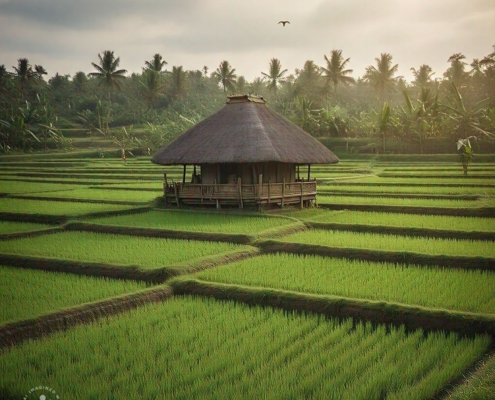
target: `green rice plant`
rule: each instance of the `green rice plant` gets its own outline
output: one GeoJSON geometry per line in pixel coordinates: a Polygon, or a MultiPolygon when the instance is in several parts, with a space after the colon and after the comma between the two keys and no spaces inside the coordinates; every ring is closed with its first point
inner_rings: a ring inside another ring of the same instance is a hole
{"type": "Polygon", "coordinates": [[[140,282],[81,276],[61,273],[57,273],[0,266],[0,317],[0,324],[15,320],[30,318],[59,309],[97,300],[145,288],[145,283],[140,282]]]}
{"type": "Polygon", "coordinates": [[[62,398],[80,399],[97,398],[126,398],[131,393],[139,393],[139,398],[199,398],[204,399],[305,398],[348,399],[408,398],[412,400],[428,398],[480,356],[490,344],[489,337],[461,338],[455,334],[433,333],[426,335],[420,330],[407,334],[404,329],[360,323],[353,327],[352,320],[340,321],[264,308],[200,298],[179,297],[162,304],[147,305],[139,309],[53,335],[40,341],[27,342],[7,350],[0,355],[0,394],[4,397],[19,397],[37,382],[48,382],[62,398]]]}
{"type": "Polygon", "coordinates": [[[318,193],[323,194],[340,194],[341,192],[356,193],[379,194],[383,193],[392,194],[404,194],[427,195],[495,195],[495,186],[491,188],[461,185],[455,186],[436,187],[426,186],[401,186],[379,185],[379,184],[371,186],[359,185],[349,185],[333,182],[327,182],[317,185],[318,193]]]}
{"type": "Polygon", "coordinates": [[[235,215],[211,213],[204,213],[177,211],[151,211],[145,213],[117,216],[97,218],[90,221],[97,224],[164,229],[168,229],[184,231],[219,233],[255,234],[268,229],[280,227],[295,222],[286,218],[264,217],[235,215]]]}
{"type": "Polygon", "coordinates": [[[322,209],[309,209],[300,211],[292,212],[290,215],[296,218],[321,223],[334,223],[356,225],[388,226],[410,228],[419,228],[445,230],[471,232],[469,231],[491,232],[495,232],[495,218],[489,218],[425,215],[416,215],[395,213],[373,212],[368,212],[345,210],[333,211],[322,209]]]}
{"type": "MultiPolygon", "coordinates": [[[[471,177],[465,179],[464,177],[460,178],[444,178],[440,180],[437,178],[432,178],[424,177],[420,178],[412,177],[400,177],[402,178],[394,177],[382,177],[374,175],[370,175],[357,178],[350,178],[345,182],[354,183],[365,183],[388,184],[401,184],[424,185],[426,184],[458,186],[469,185],[493,185],[493,179],[487,179],[471,177]]],[[[325,179],[325,182],[333,182],[332,180],[325,179]]],[[[338,180],[337,180],[335,182],[343,182],[338,180]]]]}
{"type": "Polygon", "coordinates": [[[93,188],[80,188],[66,191],[39,193],[32,193],[33,196],[75,199],[112,201],[133,202],[141,202],[145,203],[153,200],[161,194],[158,192],[154,192],[138,190],[104,190],[93,188]]]}
{"type": "MultiPolygon", "coordinates": [[[[485,201],[475,200],[435,199],[407,198],[396,198],[380,197],[342,196],[336,195],[328,196],[319,194],[317,198],[318,203],[328,205],[336,204],[341,205],[374,205],[397,206],[424,207],[447,208],[469,208],[485,206],[487,205],[485,201]]],[[[490,204],[495,204],[495,200],[491,199],[490,204]]]]}
{"type": "Polygon", "coordinates": [[[495,273],[490,271],[445,269],[440,267],[431,267],[331,258],[310,255],[304,256],[289,254],[269,254],[213,268],[195,274],[199,279],[213,282],[271,288],[306,293],[331,295],[391,302],[462,311],[495,314],[495,273]]]}
{"type": "Polygon", "coordinates": [[[50,227],[48,225],[33,223],[11,222],[4,221],[0,221],[0,234],[7,234],[32,231],[43,229],[50,227]]]}
{"type": "Polygon", "coordinates": [[[39,182],[24,182],[5,180],[0,180],[0,193],[18,194],[31,193],[36,193],[51,192],[58,193],[65,190],[75,189],[79,187],[78,185],[73,185],[59,184],[39,182]]]}
{"type": "Polygon", "coordinates": [[[64,201],[52,201],[24,199],[0,198],[0,212],[31,214],[39,214],[63,216],[73,216],[82,215],[90,213],[127,210],[131,207],[128,205],[120,205],[93,203],[88,203],[64,201]]]}
{"type": "Polygon", "coordinates": [[[330,247],[364,249],[397,252],[410,252],[434,255],[464,256],[479,257],[495,257],[495,244],[491,241],[483,241],[452,239],[446,239],[423,237],[411,237],[399,235],[353,232],[345,231],[314,229],[295,233],[279,239],[280,241],[298,243],[326,246],[330,247]]]}
{"type": "Polygon", "coordinates": [[[71,260],[138,266],[145,269],[163,267],[208,256],[230,252],[243,249],[252,249],[248,246],[241,246],[228,243],[152,238],[110,234],[83,232],[65,232],[28,238],[17,239],[0,242],[0,253],[17,254],[71,260]]]}
{"type": "Polygon", "coordinates": [[[449,391],[448,400],[470,400],[491,399],[495,390],[495,356],[493,355],[482,363],[478,364],[478,369],[468,376],[467,377],[462,384],[449,391]]]}

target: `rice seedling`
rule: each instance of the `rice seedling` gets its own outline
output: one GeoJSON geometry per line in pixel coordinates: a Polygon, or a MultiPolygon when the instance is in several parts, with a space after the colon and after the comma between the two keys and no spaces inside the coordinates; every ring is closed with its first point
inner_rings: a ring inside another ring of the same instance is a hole
{"type": "Polygon", "coordinates": [[[84,261],[125,265],[136,265],[142,268],[155,268],[164,267],[198,258],[250,248],[249,246],[241,246],[228,243],[206,242],[187,240],[164,239],[110,234],[82,232],[64,232],[35,237],[18,239],[0,242],[0,252],[5,253],[26,255],[59,259],[84,261]]]}
{"type": "Polygon", "coordinates": [[[359,298],[470,312],[487,313],[495,313],[495,273],[489,271],[469,270],[456,270],[437,267],[423,267],[411,265],[374,262],[315,256],[301,256],[290,254],[269,254],[202,271],[194,275],[202,280],[214,282],[280,289],[306,293],[332,295],[354,298],[359,298]]]}
{"type": "Polygon", "coordinates": [[[145,287],[145,283],[140,282],[81,276],[69,274],[20,269],[4,266],[0,266],[0,317],[0,325],[10,321],[34,317],[38,315],[59,309],[138,290],[145,287]]]}
{"type": "Polygon", "coordinates": [[[454,334],[413,332],[408,334],[404,329],[360,323],[353,327],[352,321],[329,319],[206,299],[184,297],[170,300],[163,304],[145,306],[133,311],[54,335],[41,341],[27,342],[0,355],[0,393],[5,397],[22,395],[35,382],[49,382],[62,398],[80,399],[97,398],[125,398],[131,393],[139,393],[139,398],[202,398],[207,399],[230,398],[242,399],[265,398],[310,398],[343,399],[397,398],[420,399],[429,397],[483,353],[490,343],[489,337],[461,338],[454,334]]]}
{"type": "Polygon", "coordinates": [[[162,229],[169,229],[185,231],[220,233],[228,233],[255,234],[261,231],[286,225],[295,221],[285,218],[263,217],[221,214],[174,211],[151,211],[149,212],[136,214],[97,218],[90,221],[99,224],[162,229]]]}
{"type": "Polygon", "coordinates": [[[19,194],[32,193],[53,192],[58,193],[65,190],[75,189],[79,187],[78,185],[55,184],[51,183],[37,182],[24,182],[0,180],[0,193],[19,194]]]}
{"type": "Polygon", "coordinates": [[[33,231],[48,228],[48,225],[33,223],[12,222],[0,221],[0,234],[8,234],[13,233],[33,231]]]}
{"type": "Polygon", "coordinates": [[[81,215],[90,213],[111,211],[126,210],[130,208],[128,205],[120,205],[93,203],[64,202],[24,199],[0,198],[0,212],[31,214],[41,214],[63,216],[61,215],[72,216],[81,215]]]}
{"type": "Polygon", "coordinates": [[[160,192],[153,192],[138,190],[104,190],[93,188],[81,188],[65,191],[38,193],[33,193],[32,196],[43,197],[51,197],[73,199],[79,199],[111,201],[136,202],[141,202],[145,203],[153,200],[161,194],[160,192]]]}
{"type": "Polygon", "coordinates": [[[426,215],[396,214],[381,212],[368,212],[345,210],[333,211],[322,209],[306,210],[292,212],[290,215],[297,218],[322,223],[335,223],[357,225],[391,226],[409,228],[420,228],[459,231],[466,231],[495,232],[495,219],[491,218],[466,217],[426,215]]]}
{"type": "Polygon", "coordinates": [[[491,241],[481,241],[454,239],[446,239],[422,237],[411,237],[399,235],[368,233],[363,233],[332,230],[313,229],[295,233],[279,239],[285,242],[300,243],[341,248],[353,248],[397,252],[410,252],[434,255],[468,256],[475,257],[495,257],[495,244],[491,241]]]}
{"type": "MultiPolygon", "coordinates": [[[[317,199],[319,204],[330,204],[375,205],[398,206],[425,207],[450,208],[467,208],[480,207],[486,204],[484,201],[476,200],[440,199],[426,199],[405,197],[403,198],[394,198],[382,197],[342,196],[334,195],[330,196],[324,195],[318,195],[317,199]]],[[[495,204],[495,200],[490,201],[495,204]]]]}

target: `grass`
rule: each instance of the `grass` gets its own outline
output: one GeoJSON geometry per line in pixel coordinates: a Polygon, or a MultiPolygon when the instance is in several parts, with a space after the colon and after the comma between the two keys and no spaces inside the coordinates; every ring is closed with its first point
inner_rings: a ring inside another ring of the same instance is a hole
{"type": "Polygon", "coordinates": [[[153,200],[161,194],[158,192],[153,192],[138,190],[105,190],[94,188],[80,188],[71,190],[55,192],[39,193],[34,193],[33,196],[54,197],[72,199],[98,200],[130,202],[148,202],[153,200]]]}
{"type": "Polygon", "coordinates": [[[0,234],[7,234],[32,231],[48,228],[48,225],[33,223],[11,222],[4,221],[0,221],[0,234]]]}
{"type": "Polygon", "coordinates": [[[51,336],[39,342],[27,342],[0,355],[0,393],[3,397],[18,396],[40,382],[48,382],[62,398],[80,399],[99,398],[126,398],[131,393],[139,393],[139,398],[182,398],[223,399],[284,398],[366,399],[385,397],[389,399],[421,399],[429,397],[481,355],[489,345],[489,337],[481,336],[471,339],[463,339],[454,334],[433,333],[425,336],[420,329],[409,334],[403,329],[359,323],[354,327],[351,320],[342,321],[290,313],[258,307],[249,307],[229,302],[184,297],[170,300],[163,304],[145,306],[137,310],[51,336]]]}
{"type": "Polygon", "coordinates": [[[363,225],[388,226],[410,228],[419,228],[460,231],[467,232],[471,231],[488,232],[495,232],[495,218],[489,218],[444,216],[427,215],[395,214],[380,212],[366,212],[346,210],[333,211],[322,209],[310,209],[290,213],[291,216],[304,220],[312,221],[322,223],[334,223],[354,225],[363,225]]]}
{"type": "Polygon", "coordinates": [[[444,199],[426,199],[408,198],[370,197],[329,195],[320,195],[316,198],[319,204],[341,204],[364,205],[406,206],[415,207],[426,207],[449,208],[475,208],[489,205],[493,206],[495,202],[494,200],[490,198],[479,200],[466,200],[444,199]]]}
{"type": "Polygon", "coordinates": [[[0,198],[0,212],[18,213],[27,214],[38,214],[62,216],[76,216],[90,213],[114,211],[125,210],[129,209],[129,205],[117,205],[93,203],[51,201],[24,199],[18,199],[0,198]]]}
{"type": "Polygon", "coordinates": [[[0,325],[10,321],[34,317],[52,311],[125,293],[132,292],[145,287],[145,284],[133,281],[113,280],[101,278],[78,276],[69,274],[20,269],[4,266],[0,266],[0,314],[0,325]]]}
{"type": "Polygon", "coordinates": [[[4,253],[15,254],[71,260],[138,266],[144,269],[158,268],[217,254],[225,253],[250,247],[226,243],[193,241],[187,240],[163,239],[99,233],[79,232],[64,232],[41,236],[0,242],[0,252],[4,253]]]}
{"type": "Polygon", "coordinates": [[[199,279],[207,281],[293,291],[303,293],[321,294],[416,305],[435,308],[480,313],[495,313],[495,273],[486,271],[445,269],[438,267],[423,267],[400,264],[384,263],[313,256],[301,256],[289,254],[269,254],[202,271],[196,274],[199,279]]]}
{"type": "Polygon", "coordinates": [[[179,211],[152,211],[131,215],[96,218],[90,222],[99,224],[162,229],[168,229],[186,231],[217,233],[255,234],[268,229],[280,227],[293,222],[294,221],[286,218],[279,218],[252,216],[234,215],[211,213],[187,212],[179,211]]]}
{"type": "Polygon", "coordinates": [[[279,239],[278,240],[285,242],[308,244],[340,248],[347,248],[362,249],[397,252],[409,252],[433,255],[463,256],[478,257],[486,257],[490,258],[495,257],[495,244],[491,241],[483,241],[448,239],[421,237],[410,237],[406,236],[372,233],[363,233],[332,230],[310,229],[305,231],[297,232],[279,239]]]}

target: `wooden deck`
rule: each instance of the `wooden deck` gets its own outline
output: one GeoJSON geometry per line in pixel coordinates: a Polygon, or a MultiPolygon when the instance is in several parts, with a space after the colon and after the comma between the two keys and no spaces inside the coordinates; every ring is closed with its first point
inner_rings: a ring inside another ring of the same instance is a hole
{"type": "Polygon", "coordinates": [[[236,205],[240,208],[247,206],[256,206],[261,207],[267,205],[276,205],[283,207],[290,204],[302,207],[307,206],[316,201],[316,181],[302,182],[278,183],[248,184],[241,184],[240,179],[237,183],[223,184],[168,183],[164,182],[164,196],[167,204],[176,205],[213,205],[219,208],[224,205],[236,205]]]}

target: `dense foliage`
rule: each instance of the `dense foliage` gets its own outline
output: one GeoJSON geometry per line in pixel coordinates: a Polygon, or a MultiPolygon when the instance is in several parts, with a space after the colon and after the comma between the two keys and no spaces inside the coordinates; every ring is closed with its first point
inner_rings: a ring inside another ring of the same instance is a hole
{"type": "Polygon", "coordinates": [[[345,151],[360,152],[436,152],[455,151],[455,141],[472,136],[473,152],[490,152],[494,150],[495,132],[495,51],[468,64],[464,55],[458,53],[449,57],[450,66],[440,77],[427,65],[411,68],[415,81],[407,82],[397,74],[398,68],[390,54],[383,53],[356,79],[352,77],[351,58],[346,58],[340,50],[332,50],[329,55],[322,55],[322,67],[310,59],[300,68],[289,74],[278,58],[271,59],[262,75],[249,83],[226,59],[210,74],[206,66],[200,71],[189,71],[178,65],[167,71],[166,61],[157,53],[150,61],[144,61],[142,73],[127,74],[126,70],[120,68],[120,58],[107,49],[98,57],[99,63],[87,62],[95,70],[77,73],[73,76],[56,74],[45,82],[44,77],[47,73],[41,65],[33,68],[24,57],[10,73],[4,65],[0,65],[0,152],[70,147],[71,141],[64,138],[63,130],[70,128],[84,129],[91,135],[105,135],[119,148],[156,149],[220,107],[229,93],[250,93],[264,96],[272,107],[316,137],[342,139],[329,144],[334,148],[345,139],[345,151]],[[362,139],[351,146],[349,140],[362,139]]]}

